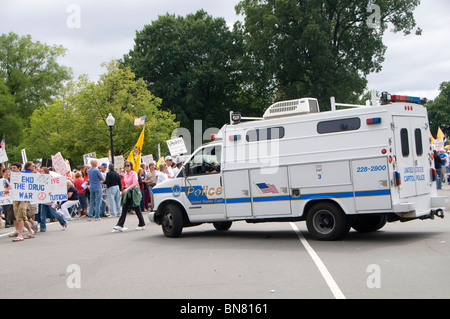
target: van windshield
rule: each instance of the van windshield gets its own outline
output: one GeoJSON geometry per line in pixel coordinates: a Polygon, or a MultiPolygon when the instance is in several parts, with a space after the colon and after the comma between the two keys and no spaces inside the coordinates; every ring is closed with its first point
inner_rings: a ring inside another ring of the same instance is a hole
{"type": "Polygon", "coordinates": [[[221,146],[208,146],[201,149],[196,153],[194,155],[188,163],[189,165],[189,175],[193,175],[212,174],[220,172],[221,156],[221,146]]]}

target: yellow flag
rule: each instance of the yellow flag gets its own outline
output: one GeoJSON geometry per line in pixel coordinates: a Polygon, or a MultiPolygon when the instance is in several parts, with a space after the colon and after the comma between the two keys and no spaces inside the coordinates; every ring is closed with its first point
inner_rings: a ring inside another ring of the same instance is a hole
{"type": "Polygon", "coordinates": [[[135,146],[131,152],[130,153],[127,160],[132,162],[133,163],[134,171],[137,172],[139,171],[141,160],[141,156],[144,139],[144,131],[143,129],[138,140],[135,146]]]}
{"type": "Polygon", "coordinates": [[[430,131],[431,140],[431,144],[434,145],[435,143],[435,139],[431,133],[430,131]]]}
{"type": "Polygon", "coordinates": [[[162,156],[157,162],[157,167],[158,169],[161,163],[165,163],[164,157],[162,156]]]}
{"type": "Polygon", "coordinates": [[[445,136],[440,127],[439,126],[436,139],[439,140],[444,140],[445,136]]]}

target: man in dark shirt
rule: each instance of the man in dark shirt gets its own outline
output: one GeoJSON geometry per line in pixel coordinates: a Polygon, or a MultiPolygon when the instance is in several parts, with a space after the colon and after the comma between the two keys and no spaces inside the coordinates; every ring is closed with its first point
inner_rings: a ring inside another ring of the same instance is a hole
{"type": "Polygon", "coordinates": [[[109,203],[109,209],[111,217],[119,217],[121,214],[120,197],[122,186],[120,175],[114,170],[114,165],[110,163],[109,168],[109,172],[106,174],[105,183],[107,187],[107,191],[109,203]]]}

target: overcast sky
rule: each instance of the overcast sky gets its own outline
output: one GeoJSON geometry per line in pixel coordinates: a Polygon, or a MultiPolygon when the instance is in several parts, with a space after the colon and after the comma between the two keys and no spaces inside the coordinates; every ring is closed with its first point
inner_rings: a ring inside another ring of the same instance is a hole
{"type": "MultiPolygon", "coordinates": [[[[243,18],[236,15],[234,8],[239,0],[103,0],[0,0],[0,35],[12,31],[20,35],[31,34],[33,41],[61,45],[67,49],[66,57],[59,59],[60,63],[72,68],[75,77],[85,73],[95,82],[104,71],[99,64],[110,60],[121,58],[133,48],[135,33],[165,13],[185,16],[202,8],[214,17],[223,17],[231,27],[236,20],[243,18]]],[[[450,0],[423,0],[416,12],[416,21],[423,30],[423,36],[396,34],[387,31],[384,42],[388,47],[382,72],[368,76],[369,88],[399,94],[405,94],[433,99],[439,94],[439,85],[445,81],[450,81],[450,0]]]]}

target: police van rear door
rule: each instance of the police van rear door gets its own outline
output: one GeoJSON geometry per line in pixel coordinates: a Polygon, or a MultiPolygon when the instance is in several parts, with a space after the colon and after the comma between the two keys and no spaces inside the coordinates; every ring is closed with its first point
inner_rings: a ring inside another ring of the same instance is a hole
{"type": "Polygon", "coordinates": [[[427,157],[427,152],[425,146],[429,147],[426,142],[428,137],[427,132],[428,124],[426,118],[422,117],[411,117],[393,116],[395,127],[394,131],[395,147],[397,163],[397,170],[401,175],[400,198],[405,198],[430,193],[431,189],[431,184],[430,179],[427,173],[429,170],[429,165],[427,157]]]}

